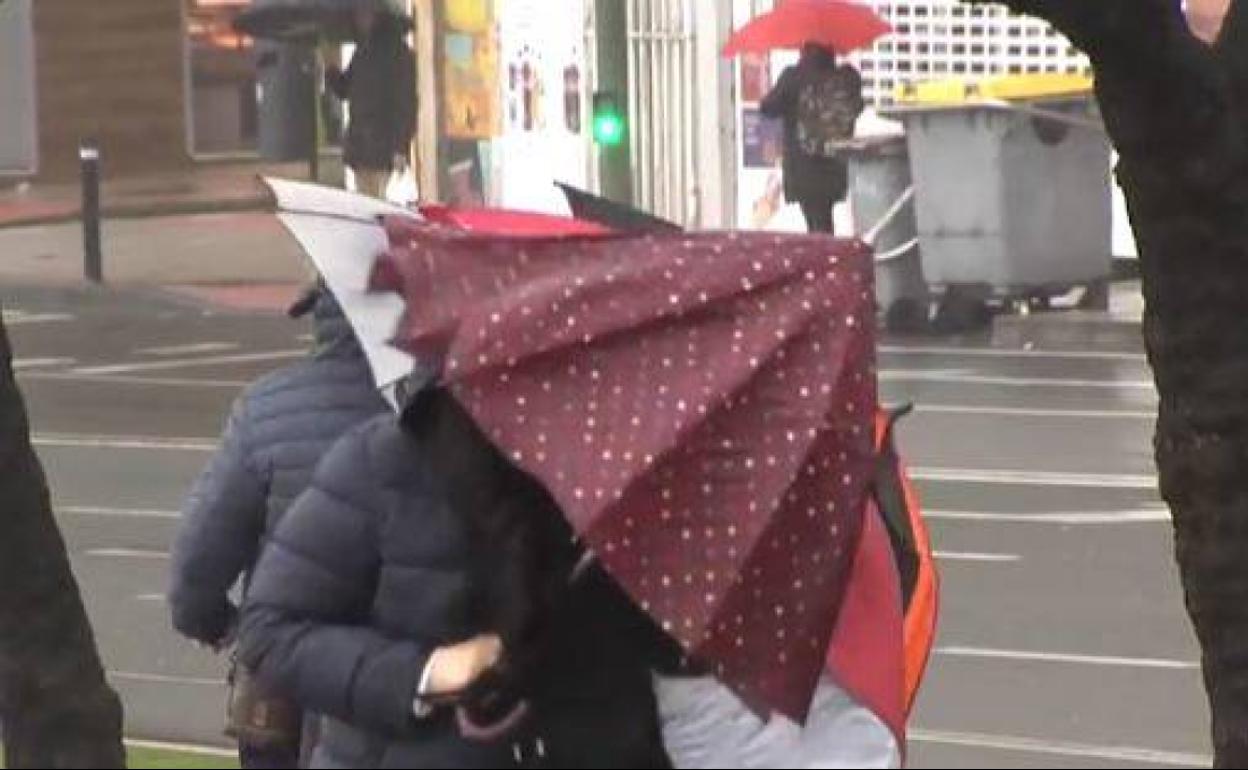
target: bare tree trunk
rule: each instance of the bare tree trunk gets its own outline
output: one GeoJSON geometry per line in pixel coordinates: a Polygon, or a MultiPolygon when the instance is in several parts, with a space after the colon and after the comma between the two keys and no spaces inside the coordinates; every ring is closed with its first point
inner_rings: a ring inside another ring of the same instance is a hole
{"type": "Polygon", "coordinates": [[[1117,173],[1124,190],[1139,249],[1145,299],[1144,338],[1160,396],[1155,445],[1161,492],[1173,513],[1176,551],[1187,607],[1201,646],[1204,678],[1212,710],[1215,761],[1217,767],[1248,767],[1248,151],[1248,100],[1248,0],[1234,0],[1217,44],[1212,47],[1197,39],[1188,28],[1177,0],[1007,0],[1012,9],[1048,19],[1091,56],[1096,72],[1098,101],[1121,159],[1117,173]]]}
{"type": "Polygon", "coordinates": [[[118,697],[107,684],[92,633],[51,507],[43,470],[31,446],[27,415],[12,372],[10,344],[0,319],[0,722],[3,728],[4,756],[8,768],[120,768],[126,766],[121,738],[122,710],[118,697]]]}

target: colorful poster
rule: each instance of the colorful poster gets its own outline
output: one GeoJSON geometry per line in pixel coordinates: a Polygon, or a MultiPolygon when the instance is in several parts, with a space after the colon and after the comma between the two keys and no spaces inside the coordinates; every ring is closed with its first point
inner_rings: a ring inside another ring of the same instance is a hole
{"type": "Polygon", "coordinates": [[[498,203],[512,207],[566,214],[566,201],[554,184],[555,180],[583,187],[586,183],[589,154],[585,66],[585,0],[504,0],[499,6],[498,21],[502,77],[501,90],[504,131],[496,144],[498,168],[498,203]]]}
{"type": "Polygon", "coordinates": [[[742,127],[743,161],[746,168],[771,168],[779,164],[783,150],[783,121],[764,117],[757,108],[747,107],[742,110],[742,127]]]}
{"type": "Polygon", "coordinates": [[[498,38],[491,0],[445,0],[444,26],[442,39],[443,99],[444,134],[451,139],[490,139],[501,132],[501,116],[499,100],[498,38]]]}
{"type": "Polygon", "coordinates": [[[745,103],[759,103],[769,91],[772,85],[770,62],[770,57],[766,55],[746,54],[741,57],[742,100],[745,103]]]}

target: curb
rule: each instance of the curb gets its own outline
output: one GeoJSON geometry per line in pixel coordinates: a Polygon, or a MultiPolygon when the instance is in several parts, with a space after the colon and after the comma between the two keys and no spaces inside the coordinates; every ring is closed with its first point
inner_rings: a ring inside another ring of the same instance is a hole
{"type": "MultiPolygon", "coordinates": [[[[185,215],[220,213],[233,213],[271,209],[274,205],[268,195],[259,194],[250,197],[224,200],[153,203],[125,203],[103,206],[102,219],[138,219],[185,215]]],[[[81,209],[76,206],[59,211],[0,219],[0,229],[5,229],[58,224],[81,221],[81,209]]]]}

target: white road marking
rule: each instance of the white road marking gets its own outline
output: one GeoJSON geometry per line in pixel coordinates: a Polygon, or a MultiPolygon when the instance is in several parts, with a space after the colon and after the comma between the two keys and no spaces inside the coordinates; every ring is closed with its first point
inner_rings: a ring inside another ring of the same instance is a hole
{"type": "Polygon", "coordinates": [[[179,345],[143,348],[135,350],[136,354],[161,357],[205,353],[218,353],[236,349],[240,346],[236,343],[216,342],[204,342],[179,345]]]}
{"type": "Polygon", "coordinates": [[[288,360],[307,357],[307,350],[282,350],[251,353],[166,360],[151,362],[82,367],[75,369],[74,373],[102,375],[141,372],[180,368],[188,368],[221,364],[288,360]]]}
{"type": "Polygon", "coordinates": [[[29,313],[18,310],[3,310],[3,321],[6,326],[13,326],[44,323],[52,323],[71,322],[77,319],[75,315],[63,313],[29,313]]]}
{"type": "Polygon", "coordinates": [[[997,469],[980,469],[913,467],[908,470],[911,478],[918,481],[945,482],[1088,488],[1132,489],[1154,491],[1157,487],[1156,475],[1130,474],[1099,474],[997,469]]]}
{"type": "Polygon", "coordinates": [[[25,380],[40,381],[58,381],[130,385],[150,387],[226,388],[236,390],[251,384],[246,380],[200,379],[111,375],[91,375],[67,373],[26,373],[18,372],[18,376],[25,380]]]}
{"type": "Polygon", "coordinates": [[[1199,670],[1198,661],[1159,658],[1108,656],[981,648],[965,646],[942,646],[935,649],[937,656],[956,658],[987,659],[1021,662],[1055,663],[1110,667],[1177,670],[1199,670]]]}
{"type": "Polygon", "coordinates": [[[920,346],[882,345],[877,349],[884,354],[915,356],[953,356],[999,358],[1015,358],[1129,361],[1147,363],[1146,355],[1140,353],[1101,351],[1092,351],[989,348],[967,348],[944,346],[920,346]]]}
{"type": "Polygon", "coordinates": [[[169,552],[141,549],[117,548],[98,548],[85,551],[86,555],[102,558],[112,558],[158,561],[167,561],[170,557],[169,552]]]}
{"type": "Polygon", "coordinates": [[[190,685],[219,687],[225,684],[224,680],[220,679],[155,674],[118,671],[110,671],[106,673],[109,679],[149,683],[190,685]]]}
{"type": "Polygon", "coordinates": [[[76,359],[64,357],[46,357],[42,358],[14,358],[12,363],[14,371],[26,371],[32,369],[72,365],[76,363],[76,359]]]}
{"type": "Polygon", "coordinates": [[[915,405],[915,412],[922,414],[952,414],[1001,417],[1095,419],[1135,419],[1153,421],[1157,418],[1157,409],[1120,410],[1062,409],[983,406],[932,404],[923,403],[915,405]]]}
{"type": "Polygon", "coordinates": [[[1212,763],[1212,757],[1207,755],[1160,750],[1142,747],[1114,745],[1110,746],[1037,738],[967,732],[935,730],[913,728],[907,731],[907,739],[914,742],[958,746],[1054,756],[1074,757],[1084,759],[1099,759],[1122,764],[1149,764],[1186,767],[1209,767],[1212,763]]]}
{"type": "Polygon", "coordinates": [[[1001,553],[960,552],[934,551],[933,556],[939,560],[946,561],[978,562],[987,563],[1008,563],[1022,561],[1022,555],[1001,553]]]}
{"type": "Polygon", "coordinates": [[[100,435],[41,433],[32,436],[32,442],[35,446],[102,449],[115,449],[165,451],[210,452],[215,450],[218,443],[217,439],[100,435]]]}
{"type": "Polygon", "coordinates": [[[224,748],[195,744],[161,741],[133,739],[125,739],[124,742],[127,747],[159,751],[192,754],[198,754],[207,756],[237,759],[238,755],[238,748],[224,748]]]}
{"type": "Polygon", "coordinates": [[[180,512],[167,510],[119,508],[87,506],[54,506],[56,514],[109,518],[157,519],[166,520],[180,520],[180,512]]]}
{"type": "Polygon", "coordinates": [[[1171,516],[1167,508],[1142,508],[1131,510],[1101,511],[1096,512],[1048,511],[1029,513],[1005,513],[977,511],[926,510],[922,514],[926,520],[939,521],[980,521],[984,522],[1071,525],[1088,525],[1171,522],[1171,516]]]}
{"type": "Polygon", "coordinates": [[[980,375],[948,370],[881,369],[878,373],[879,382],[929,382],[1027,388],[1047,387],[1077,389],[1134,390],[1155,391],[1155,384],[1150,380],[1106,379],[1092,379],[1029,377],[1002,375],[980,375]]]}

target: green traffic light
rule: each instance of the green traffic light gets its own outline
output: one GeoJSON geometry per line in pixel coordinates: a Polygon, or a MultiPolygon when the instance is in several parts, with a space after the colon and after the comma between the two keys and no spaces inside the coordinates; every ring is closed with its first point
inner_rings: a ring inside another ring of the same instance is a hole
{"type": "Polygon", "coordinates": [[[615,146],[620,144],[624,138],[625,128],[623,118],[618,114],[609,112],[595,116],[593,127],[594,138],[597,143],[606,146],[615,146]]]}

